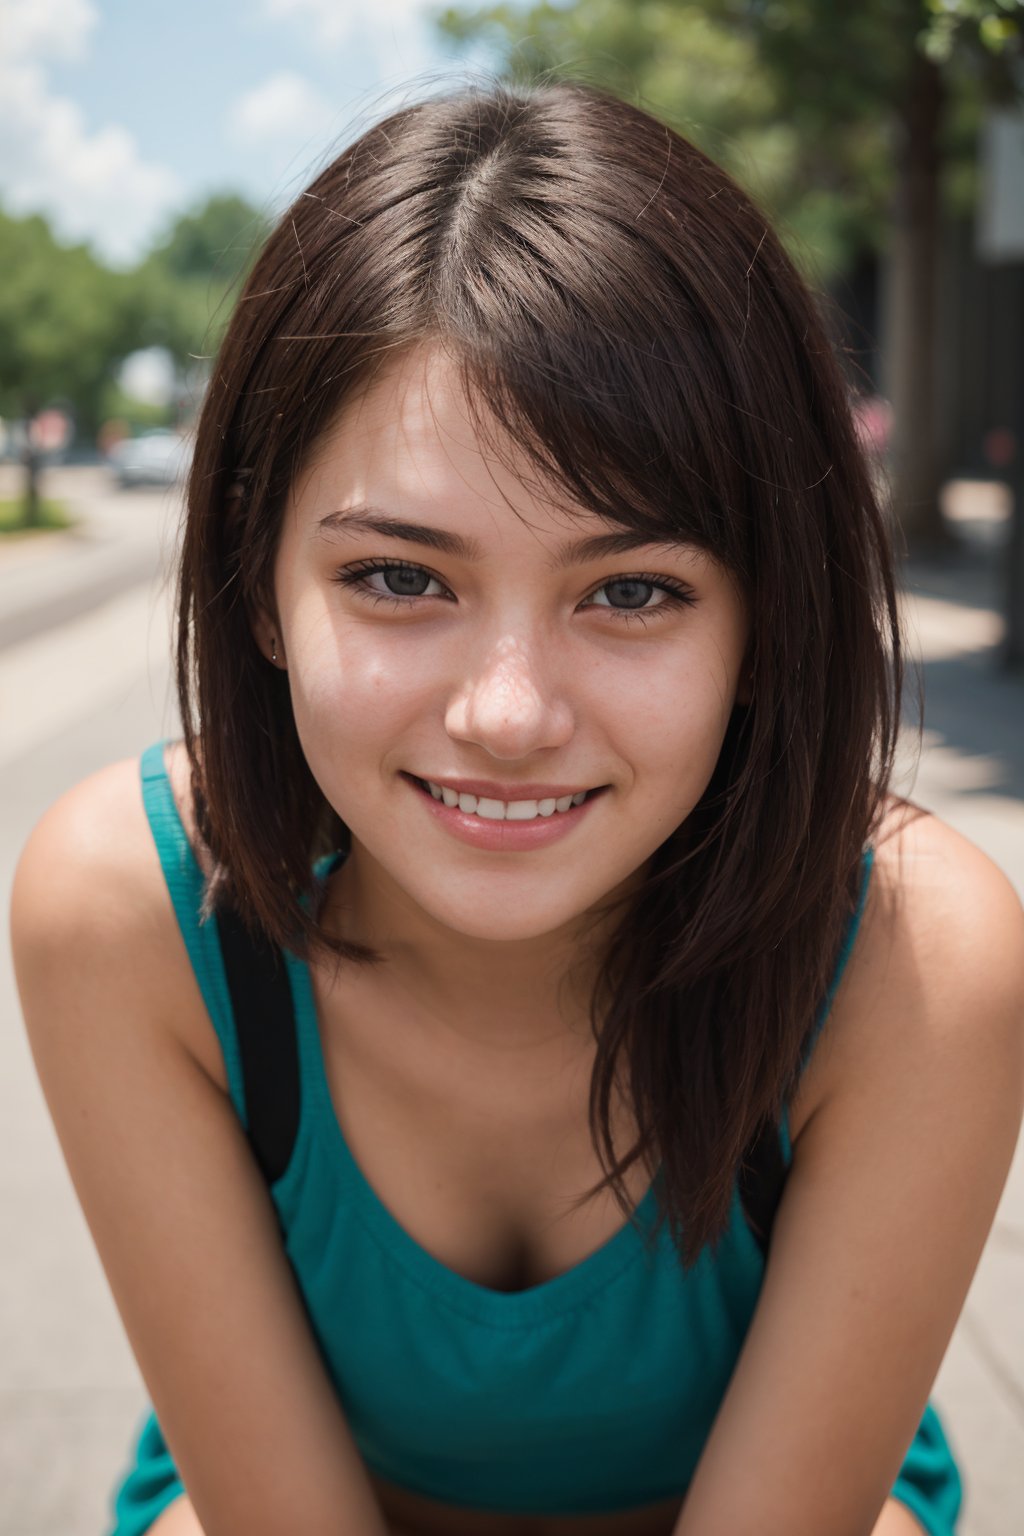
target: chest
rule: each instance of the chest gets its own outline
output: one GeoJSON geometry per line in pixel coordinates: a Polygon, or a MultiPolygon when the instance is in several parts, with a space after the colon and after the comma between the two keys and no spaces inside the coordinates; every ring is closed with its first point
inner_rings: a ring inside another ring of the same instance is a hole
{"type": "MultiPolygon", "coordinates": [[[[646,1258],[611,1196],[581,1199],[602,1173],[590,1143],[587,1109],[594,1049],[534,1050],[512,1033],[479,1051],[464,1030],[449,1040],[411,1007],[396,1006],[378,989],[327,987],[315,970],[295,966],[292,979],[301,1042],[303,1129],[275,1202],[313,1328],[392,1527],[414,1536],[458,1536],[606,1536],[669,1536],[681,1498],[724,1392],[756,1304],[764,1266],[737,1208],[721,1253],[682,1279],[670,1243],[646,1258]],[[394,1488],[419,1491],[399,1509],[394,1488]],[[456,1509],[472,1515],[472,1527],[454,1525],[456,1509]],[[582,1506],[602,1514],[555,1515],[582,1506]],[[524,1508],[552,1511],[544,1516],[513,1513],[524,1508]]],[[[620,1152],[630,1148],[634,1129],[621,1107],[614,1137],[620,1152]]],[[[650,1178],[632,1169],[627,1194],[638,1205],[650,1178]]]]}
{"type": "MultiPolygon", "coordinates": [[[[588,1103],[593,1052],[577,1048],[524,1061],[522,1052],[469,1052],[452,1043],[438,1050],[436,1031],[417,1017],[415,1010],[364,986],[348,985],[342,993],[313,970],[310,975],[312,1027],[327,1095],[326,1115],[333,1119],[373,1195],[419,1248],[454,1274],[498,1293],[518,1293],[572,1270],[612,1240],[624,1225],[624,1214],[608,1190],[583,1198],[604,1175],[589,1136],[588,1103]]],[[[188,1047],[227,1095],[228,1085],[223,1056],[202,1004],[189,1008],[185,997],[176,1016],[188,1047]]],[[[806,1069],[788,1111],[793,1148],[828,1085],[820,1052],[806,1069]]],[[[635,1140],[635,1123],[620,1099],[613,1121],[617,1150],[626,1151],[635,1140]]],[[[634,1209],[650,1188],[650,1170],[634,1165],[625,1175],[626,1194],[634,1209]]]]}
{"type": "MultiPolygon", "coordinates": [[[[333,1181],[341,1148],[329,1134],[303,1144],[303,1181],[290,1186],[279,1207],[308,1307],[390,1528],[417,1536],[671,1536],[686,1486],[742,1345],[760,1286],[762,1266],[740,1216],[734,1221],[717,1260],[704,1262],[684,1281],[665,1242],[646,1259],[611,1197],[576,1203],[601,1174],[590,1144],[586,1113],[590,1065],[515,1061],[494,1067],[463,1049],[457,1075],[433,1035],[428,1053],[385,1008],[349,1015],[321,996],[317,1008],[324,1081],[346,1150],[363,1178],[333,1181]]],[[[631,1169],[630,1196],[639,1205],[650,1178],[631,1169]]],[[[624,1118],[617,1130],[624,1150],[631,1129],[624,1118]]]]}
{"type": "MultiPolygon", "coordinates": [[[[483,1048],[445,1037],[407,1005],[367,987],[329,988],[314,975],[320,1044],[332,1109],[351,1154],[380,1202],[420,1247],[453,1272],[493,1291],[517,1293],[572,1269],[616,1234],[626,1219],[608,1190],[578,1204],[603,1174],[590,1140],[587,1107],[593,1052],[571,1038],[540,1049],[522,1049],[516,1042],[483,1048]]],[[[633,1207],[639,1203],[650,1184],[650,1172],[634,1166],[625,1181],[633,1207]]],[[[629,1147],[635,1131],[627,1113],[619,1113],[616,1145],[629,1147]]]]}

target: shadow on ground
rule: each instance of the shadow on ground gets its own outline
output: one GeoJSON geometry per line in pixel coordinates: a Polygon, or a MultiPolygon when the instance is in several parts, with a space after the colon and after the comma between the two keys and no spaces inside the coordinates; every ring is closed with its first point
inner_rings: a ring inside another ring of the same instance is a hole
{"type": "MultiPolygon", "coordinates": [[[[924,718],[929,744],[945,745],[979,764],[975,784],[969,770],[958,790],[965,795],[1003,795],[1024,801],[1024,671],[1006,669],[1000,644],[975,645],[968,635],[962,648],[957,645],[955,616],[950,616],[950,653],[925,660],[922,675],[924,718]]],[[[977,613],[1005,614],[1007,599],[1007,564],[1005,540],[983,527],[960,530],[962,541],[941,554],[911,556],[902,566],[900,586],[909,596],[937,600],[977,613]]],[[[904,727],[911,737],[918,726],[918,676],[912,665],[908,669],[904,715],[904,727]]]]}

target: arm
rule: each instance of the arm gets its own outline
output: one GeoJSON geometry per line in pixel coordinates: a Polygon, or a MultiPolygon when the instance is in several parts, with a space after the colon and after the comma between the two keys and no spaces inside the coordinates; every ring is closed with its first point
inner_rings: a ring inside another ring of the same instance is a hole
{"type": "MultiPolygon", "coordinates": [[[[181,1495],[158,1516],[149,1529],[148,1536],[204,1536],[193,1507],[187,1495],[181,1495]]],[[[390,1524],[387,1528],[387,1536],[410,1536],[407,1532],[390,1524]]],[[[876,1536],[901,1536],[901,1532],[888,1533],[879,1531],[876,1536]]],[[[919,1536],[919,1527],[909,1532],[909,1536],[919,1536]]]]}
{"type": "Polygon", "coordinates": [[[878,1521],[872,1530],[871,1536],[927,1536],[923,1528],[906,1506],[897,1500],[889,1498],[886,1502],[878,1521]]]}
{"type": "Polygon", "coordinates": [[[105,770],[70,793],[42,819],[21,857],[13,893],[12,928],[17,977],[35,1063],[70,1173],[136,1359],[205,1536],[276,1536],[293,1529],[307,1536],[385,1536],[385,1524],[312,1335],[278,1232],[270,1199],[226,1094],[184,1042],[182,1021],[206,1017],[173,917],[141,804],[136,763],[105,770]]]}
{"type": "Polygon", "coordinates": [[[1015,893],[993,864],[956,834],[926,817],[896,848],[878,849],[875,880],[859,941],[818,1051],[827,1050],[823,1091],[797,1142],[755,1317],[676,1526],[675,1536],[889,1536],[920,1530],[906,1509],[887,1499],[921,1416],[977,1266],[1011,1162],[1024,1103],[1024,914],[1015,893]]]}

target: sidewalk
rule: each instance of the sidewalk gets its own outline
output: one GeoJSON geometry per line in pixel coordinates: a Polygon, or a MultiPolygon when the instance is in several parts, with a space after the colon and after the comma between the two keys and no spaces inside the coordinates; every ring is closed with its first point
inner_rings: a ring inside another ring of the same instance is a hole
{"type": "MultiPolygon", "coordinates": [[[[64,502],[77,522],[67,532],[6,536],[0,540],[0,770],[78,719],[96,712],[141,675],[158,676],[171,645],[169,602],[173,553],[181,511],[181,488],[118,489],[106,468],[90,466],[48,470],[45,482],[46,495],[64,502]]],[[[0,466],[0,498],[16,494],[16,473],[11,465],[0,466]]]]}
{"type": "MultiPolygon", "coordinates": [[[[109,470],[101,466],[48,468],[43,482],[45,496],[65,503],[77,521],[72,529],[57,533],[7,535],[0,540],[0,650],[32,638],[97,607],[131,586],[148,581],[164,566],[177,534],[181,489],[143,488],[119,491],[109,470]],[[154,541],[154,523],[159,527],[154,541]]],[[[20,493],[20,469],[5,463],[0,466],[0,500],[20,493]]]]}

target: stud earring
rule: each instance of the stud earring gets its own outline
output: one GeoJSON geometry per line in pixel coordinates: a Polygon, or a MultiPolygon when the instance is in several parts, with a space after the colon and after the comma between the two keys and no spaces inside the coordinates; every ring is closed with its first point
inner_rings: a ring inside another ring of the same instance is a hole
{"type": "Polygon", "coordinates": [[[272,637],[272,652],[271,657],[272,663],[276,665],[277,661],[276,642],[276,637],[272,637]]]}

